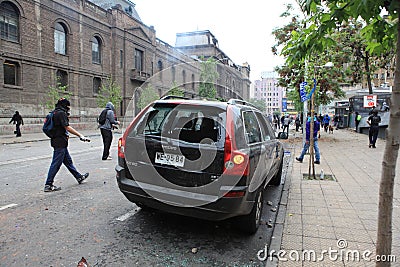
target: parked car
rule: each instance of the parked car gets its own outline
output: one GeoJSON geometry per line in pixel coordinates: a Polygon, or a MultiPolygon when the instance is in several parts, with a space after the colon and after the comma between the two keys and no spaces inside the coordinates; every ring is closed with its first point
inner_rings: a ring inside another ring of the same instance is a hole
{"type": "Polygon", "coordinates": [[[116,168],[119,189],[130,201],[135,203],[140,207],[149,207],[168,212],[210,220],[222,220],[237,216],[238,225],[246,232],[254,234],[259,226],[263,204],[263,193],[267,185],[280,185],[284,153],[282,143],[275,138],[275,133],[268,120],[259,110],[242,100],[232,100],[224,102],[164,98],[150,104],[135,117],[118,142],[118,164],[116,168]]]}

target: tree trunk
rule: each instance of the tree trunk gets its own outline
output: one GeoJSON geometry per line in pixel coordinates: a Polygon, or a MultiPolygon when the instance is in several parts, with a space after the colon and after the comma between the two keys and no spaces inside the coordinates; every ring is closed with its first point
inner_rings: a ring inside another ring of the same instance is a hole
{"type": "Polygon", "coordinates": [[[370,96],[372,94],[373,94],[372,84],[371,80],[371,76],[369,64],[369,55],[368,51],[366,51],[365,56],[365,68],[367,79],[368,88],[370,96]]]}
{"type": "MultiPolygon", "coordinates": [[[[395,76],[394,85],[391,97],[389,126],[386,132],[386,143],[382,165],[382,171],[379,192],[379,201],[378,224],[376,255],[379,256],[386,256],[391,255],[392,243],[392,222],[393,202],[394,180],[396,172],[396,164],[398,156],[400,137],[400,65],[398,61],[400,58],[400,23],[397,23],[398,34],[396,52],[397,63],[395,69],[395,76]]],[[[384,267],[391,266],[391,264],[388,260],[387,262],[376,262],[376,267],[384,267]]],[[[398,10],[397,14],[400,15],[398,10]]]]}

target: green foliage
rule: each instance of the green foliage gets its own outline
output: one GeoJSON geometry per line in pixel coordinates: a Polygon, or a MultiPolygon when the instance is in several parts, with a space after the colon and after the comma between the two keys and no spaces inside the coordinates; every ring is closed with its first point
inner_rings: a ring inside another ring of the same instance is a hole
{"type": "Polygon", "coordinates": [[[108,77],[103,84],[103,81],[102,83],[96,100],[98,107],[104,108],[108,102],[112,102],[115,107],[116,111],[117,110],[122,100],[121,89],[119,85],[111,78],[113,77],[108,77]]]}
{"type": "Polygon", "coordinates": [[[211,99],[216,99],[217,93],[215,86],[216,82],[219,77],[219,75],[217,71],[217,65],[216,61],[212,58],[208,58],[205,62],[203,57],[200,63],[201,72],[200,73],[199,95],[199,96],[211,99]]]}
{"type": "Polygon", "coordinates": [[[184,91],[185,91],[184,89],[177,86],[175,80],[172,87],[168,92],[168,95],[179,96],[183,97],[184,95],[184,91]]]}
{"type": "Polygon", "coordinates": [[[56,85],[54,86],[49,85],[48,90],[49,88],[48,94],[47,92],[48,99],[45,104],[46,108],[50,109],[50,110],[54,109],[55,105],[60,98],[66,98],[68,99],[72,94],[72,92],[67,91],[68,87],[68,85],[63,86],[60,80],[60,77],[56,77],[56,85]]]}
{"type": "Polygon", "coordinates": [[[142,90],[138,101],[137,104],[140,110],[141,110],[147,106],[150,103],[160,98],[159,97],[159,96],[155,89],[149,84],[146,88],[142,90]]]}
{"type": "Polygon", "coordinates": [[[249,100],[249,104],[250,103],[259,109],[260,111],[265,112],[266,110],[266,104],[265,100],[255,99],[256,98],[252,98],[249,100]]]}

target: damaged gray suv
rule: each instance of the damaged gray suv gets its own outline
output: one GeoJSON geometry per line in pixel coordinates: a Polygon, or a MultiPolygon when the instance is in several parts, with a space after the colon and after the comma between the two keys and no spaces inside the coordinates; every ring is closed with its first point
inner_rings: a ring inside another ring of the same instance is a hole
{"type": "Polygon", "coordinates": [[[162,99],[153,102],[135,117],[118,142],[118,164],[116,168],[119,189],[130,201],[135,203],[140,207],[149,207],[167,212],[210,220],[223,220],[235,216],[241,229],[250,234],[255,233],[259,225],[263,206],[263,193],[267,185],[280,185],[284,153],[282,143],[275,138],[275,133],[266,117],[256,108],[242,100],[232,100],[224,102],[177,99],[162,99]]]}

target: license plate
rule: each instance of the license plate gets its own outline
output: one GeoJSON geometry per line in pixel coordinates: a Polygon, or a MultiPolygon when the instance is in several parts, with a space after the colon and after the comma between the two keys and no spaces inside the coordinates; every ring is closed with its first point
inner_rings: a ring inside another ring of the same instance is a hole
{"type": "Polygon", "coordinates": [[[156,152],[155,163],[156,163],[175,166],[182,167],[184,166],[184,162],[185,158],[183,155],[172,154],[159,152],[156,152]]]}

